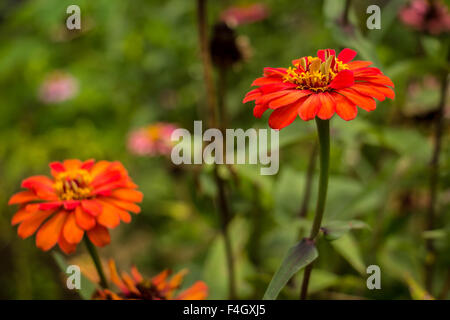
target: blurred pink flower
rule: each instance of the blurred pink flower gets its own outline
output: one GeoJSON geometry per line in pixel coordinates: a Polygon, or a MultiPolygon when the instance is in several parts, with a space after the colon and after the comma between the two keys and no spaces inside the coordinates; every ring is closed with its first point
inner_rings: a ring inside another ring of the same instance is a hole
{"type": "Polygon", "coordinates": [[[128,150],[135,155],[144,156],[171,155],[170,154],[174,143],[171,140],[171,133],[178,128],[174,125],[169,123],[160,122],[148,126],[131,131],[128,141],[128,150]]]}
{"type": "Polygon", "coordinates": [[[446,5],[438,1],[417,0],[413,0],[409,5],[401,9],[399,15],[403,23],[417,30],[427,32],[434,35],[437,35],[441,33],[450,31],[450,15],[446,5]]]}
{"type": "Polygon", "coordinates": [[[39,90],[39,99],[43,102],[49,104],[62,102],[70,99],[74,97],[78,92],[78,82],[74,77],[69,74],[65,73],[61,71],[54,71],[46,77],[39,90]]]}
{"type": "Polygon", "coordinates": [[[242,6],[236,6],[230,7],[222,12],[220,17],[221,21],[225,22],[228,26],[232,27],[236,27],[240,25],[256,22],[265,19],[269,14],[269,10],[264,4],[258,3],[248,5],[242,6]]]}

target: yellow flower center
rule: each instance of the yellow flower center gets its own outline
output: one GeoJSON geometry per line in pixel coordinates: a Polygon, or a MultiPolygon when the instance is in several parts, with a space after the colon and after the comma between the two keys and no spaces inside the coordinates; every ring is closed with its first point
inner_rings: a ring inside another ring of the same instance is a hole
{"type": "Polygon", "coordinates": [[[160,131],[161,131],[159,126],[150,126],[148,129],[148,133],[150,138],[153,140],[157,140],[159,139],[161,134],[160,131]]]}
{"type": "Polygon", "coordinates": [[[92,190],[90,183],[92,180],[92,178],[88,171],[81,169],[70,171],[60,173],[55,179],[54,188],[56,192],[61,200],[78,200],[88,198],[92,190]]]}
{"type": "Polygon", "coordinates": [[[284,77],[286,82],[292,83],[297,85],[297,89],[304,90],[308,90],[324,92],[329,90],[328,86],[340,71],[347,69],[349,69],[348,65],[341,62],[333,55],[329,55],[326,52],[325,61],[323,61],[317,57],[306,57],[299,59],[297,64],[295,64],[295,68],[291,67],[287,68],[287,73],[284,77]]]}

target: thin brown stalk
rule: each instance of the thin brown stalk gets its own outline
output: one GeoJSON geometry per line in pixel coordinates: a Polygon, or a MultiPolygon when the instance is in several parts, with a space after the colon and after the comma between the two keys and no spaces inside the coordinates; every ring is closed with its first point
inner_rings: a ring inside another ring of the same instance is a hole
{"type": "MultiPolygon", "coordinates": [[[[207,16],[207,0],[197,0],[197,12],[198,26],[199,42],[203,67],[205,88],[206,88],[208,112],[209,118],[209,127],[213,128],[217,128],[219,124],[217,114],[217,100],[213,77],[213,70],[209,48],[207,16]]],[[[217,204],[219,213],[222,235],[224,239],[228,273],[229,299],[236,299],[236,285],[235,266],[231,241],[229,234],[228,225],[231,218],[230,208],[227,201],[225,181],[220,177],[217,164],[214,168],[214,175],[217,188],[217,204]]]]}
{"type": "MultiPolygon", "coordinates": [[[[440,171],[439,161],[441,150],[443,132],[444,122],[444,114],[448,82],[448,74],[446,73],[442,75],[441,84],[441,88],[440,99],[435,120],[434,141],[434,147],[430,164],[430,174],[429,183],[430,193],[428,207],[428,212],[426,224],[426,230],[433,230],[435,226],[435,222],[437,214],[436,210],[438,190],[438,186],[440,171]]],[[[428,292],[432,293],[433,283],[433,275],[436,256],[436,250],[434,244],[433,239],[426,239],[426,246],[425,277],[425,286],[428,292]]]]}

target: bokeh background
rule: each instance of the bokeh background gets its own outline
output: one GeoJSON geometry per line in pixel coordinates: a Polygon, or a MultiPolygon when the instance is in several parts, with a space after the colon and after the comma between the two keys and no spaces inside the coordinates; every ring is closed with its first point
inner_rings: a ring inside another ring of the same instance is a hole
{"type": "MultiPolygon", "coordinates": [[[[208,283],[211,299],[227,299],[227,275],[223,244],[214,200],[216,188],[210,166],[175,167],[165,155],[136,155],[127,145],[131,130],[162,121],[192,130],[194,120],[205,119],[205,92],[197,33],[196,2],[183,0],[122,1],[116,0],[77,1],[55,0],[1,0],[0,5],[0,299],[79,299],[81,293],[65,289],[61,263],[84,263],[88,255],[81,245],[74,256],[65,257],[55,248],[52,253],[38,251],[32,238],[21,240],[9,222],[15,209],[7,205],[9,197],[20,189],[21,180],[31,175],[49,173],[48,162],[70,158],[120,160],[144,194],[141,214],[112,231],[113,243],[99,251],[103,259],[114,258],[121,270],[128,270],[134,263],[144,275],[151,276],[167,268],[190,270],[184,285],[201,279],[208,283]],[[71,3],[81,6],[81,31],[70,31],[65,27],[66,9],[71,3]]],[[[319,240],[320,256],[315,265],[310,286],[311,297],[321,299],[419,299],[430,296],[445,299],[449,297],[450,267],[450,186],[449,101],[444,107],[436,218],[432,231],[425,232],[430,195],[429,178],[437,110],[442,100],[442,74],[448,73],[448,31],[432,32],[404,24],[399,13],[410,1],[268,0],[257,2],[265,8],[254,20],[230,25],[240,53],[225,69],[227,128],[267,128],[267,113],[261,120],[253,117],[251,104],[243,105],[241,100],[265,66],[287,67],[294,58],[315,54],[318,49],[349,47],[358,51],[357,59],[373,61],[395,84],[396,100],[378,103],[377,110],[369,114],[362,110],[354,121],[346,122],[337,117],[332,120],[331,172],[325,224],[352,220],[361,228],[345,233],[335,241],[319,240]],[[382,272],[382,290],[368,290],[366,286],[366,266],[378,264],[382,272]],[[381,7],[381,30],[368,30],[366,7],[375,3],[381,7]],[[429,261],[434,264],[432,292],[425,293],[424,266],[429,261]],[[433,239],[436,250],[431,256],[425,249],[425,239],[433,239]]],[[[317,167],[313,172],[311,185],[306,184],[309,162],[314,163],[315,129],[313,122],[296,121],[280,132],[280,170],[276,176],[260,176],[258,166],[236,165],[234,175],[224,171],[233,218],[229,226],[236,260],[239,298],[260,298],[287,250],[308,230],[315,209],[317,167]],[[308,211],[301,213],[306,189],[312,190],[308,211]]],[[[223,19],[223,11],[231,6],[246,6],[255,1],[208,1],[209,28],[223,19]]],[[[282,291],[280,298],[295,299],[299,296],[301,273],[282,291]]],[[[226,55],[232,49],[225,47],[217,51],[226,55]]]]}

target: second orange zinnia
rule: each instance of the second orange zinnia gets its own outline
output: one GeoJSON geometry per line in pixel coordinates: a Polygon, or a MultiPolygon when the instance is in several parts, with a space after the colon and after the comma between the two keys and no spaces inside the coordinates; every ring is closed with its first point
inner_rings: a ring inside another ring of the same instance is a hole
{"type": "Polygon", "coordinates": [[[140,213],[140,208],[136,203],[142,201],[143,196],[141,192],[137,191],[137,185],[133,183],[126,170],[120,162],[114,162],[89,160],[84,162],[75,159],[62,162],[54,162],[50,164],[52,178],[45,176],[33,176],[23,180],[22,185],[26,190],[13,195],[9,201],[10,205],[16,204],[20,206],[19,211],[12,218],[12,225],[20,224],[18,228],[18,235],[22,238],[27,238],[36,232],[36,246],[45,251],[49,250],[57,243],[66,254],[75,251],[77,244],[82,240],[85,233],[93,244],[100,247],[107,245],[110,241],[109,228],[114,228],[119,225],[121,221],[128,223],[132,220],[129,212],[140,213]]]}
{"type": "Polygon", "coordinates": [[[265,68],[263,77],[257,78],[251,85],[259,87],[248,92],[243,102],[255,101],[255,106],[253,112],[255,117],[260,118],[267,109],[273,110],[268,120],[270,127],[274,129],[281,129],[291,124],[297,116],[306,121],[313,120],[316,116],[323,120],[330,119],[336,112],[343,120],[353,120],[357,114],[357,106],[367,111],[373,111],[377,107],[374,98],[382,102],[386,97],[393,99],[395,95],[390,87],[394,87],[393,82],[377,68],[369,67],[372,63],[368,61],[352,61],[357,53],[347,47],[336,56],[335,51],[330,49],[319,50],[316,57],[305,57],[292,61],[294,67],[287,68],[265,68]]]}

